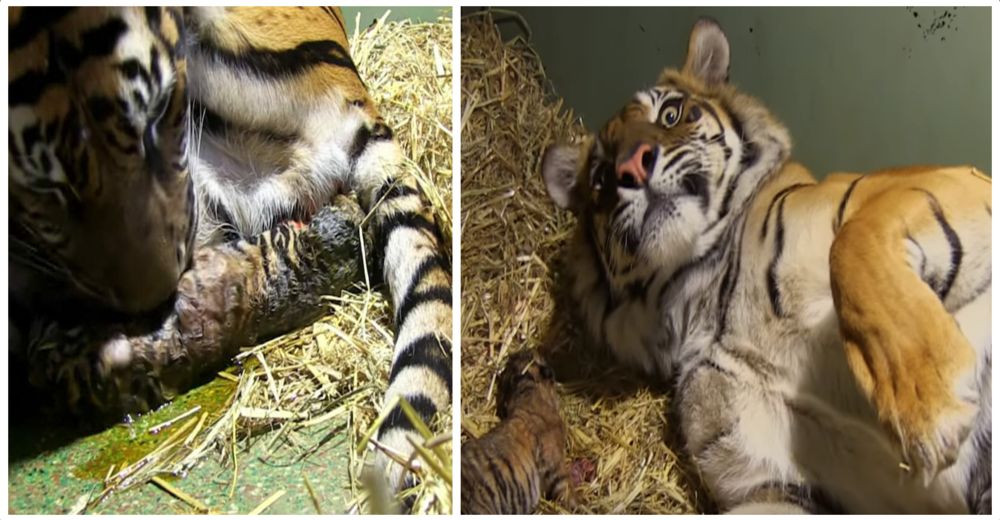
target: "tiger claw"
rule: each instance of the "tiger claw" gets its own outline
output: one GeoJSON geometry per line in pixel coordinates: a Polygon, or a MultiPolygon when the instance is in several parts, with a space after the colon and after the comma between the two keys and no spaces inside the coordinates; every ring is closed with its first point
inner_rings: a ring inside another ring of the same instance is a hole
{"type": "Polygon", "coordinates": [[[904,455],[904,463],[900,466],[916,478],[920,478],[925,486],[930,484],[940,473],[953,465],[957,460],[962,445],[971,432],[976,412],[975,407],[967,403],[961,402],[950,411],[940,415],[932,431],[920,436],[906,437],[902,435],[904,455]]]}

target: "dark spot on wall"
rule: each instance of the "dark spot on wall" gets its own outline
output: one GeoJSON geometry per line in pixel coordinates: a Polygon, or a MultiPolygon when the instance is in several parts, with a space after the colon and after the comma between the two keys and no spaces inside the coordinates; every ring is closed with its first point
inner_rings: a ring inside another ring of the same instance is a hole
{"type": "Polygon", "coordinates": [[[641,24],[640,23],[639,28],[644,34],[646,31],[643,25],[641,24]]]}
{"type": "MultiPolygon", "coordinates": [[[[928,23],[919,22],[915,25],[922,31],[923,40],[927,40],[932,37],[938,36],[938,32],[949,30],[958,31],[957,16],[959,8],[954,7],[952,8],[947,8],[940,12],[936,9],[931,11],[931,19],[928,23]]],[[[920,19],[919,12],[911,8],[905,8],[912,14],[914,19],[920,19]]],[[[941,36],[939,41],[946,41],[945,37],[941,36]]]]}
{"type": "Polygon", "coordinates": [[[752,26],[750,27],[749,28],[749,32],[752,33],[754,32],[754,30],[752,26]]]}

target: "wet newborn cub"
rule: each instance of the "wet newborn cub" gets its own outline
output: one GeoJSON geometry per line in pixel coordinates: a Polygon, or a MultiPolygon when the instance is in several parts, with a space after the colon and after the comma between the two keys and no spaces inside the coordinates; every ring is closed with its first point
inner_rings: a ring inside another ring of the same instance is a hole
{"type": "Polygon", "coordinates": [[[551,369],[541,358],[529,350],[511,355],[500,378],[497,399],[497,413],[501,420],[499,425],[480,439],[472,439],[462,445],[461,458],[462,467],[461,510],[462,514],[525,514],[533,512],[543,494],[571,508],[574,506],[565,456],[565,428],[559,410],[559,402],[551,369]]]}

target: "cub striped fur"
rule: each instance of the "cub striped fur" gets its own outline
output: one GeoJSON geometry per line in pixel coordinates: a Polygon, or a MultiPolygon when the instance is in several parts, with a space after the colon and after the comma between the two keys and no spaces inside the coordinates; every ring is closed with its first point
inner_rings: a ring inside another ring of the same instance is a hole
{"type": "Polygon", "coordinates": [[[559,400],[552,371],[543,359],[532,351],[526,349],[510,357],[498,381],[497,410],[501,423],[481,438],[469,440],[462,445],[461,458],[462,471],[461,510],[463,514],[531,514],[543,496],[562,502],[571,509],[574,504],[568,467],[565,458],[566,438],[565,426],[559,411],[559,400]]]}
{"type": "Polygon", "coordinates": [[[703,18],[693,28],[683,69],[664,71],[653,88],[640,91],[598,134],[581,143],[551,147],[543,161],[543,174],[553,201],[576,214],[579,224],[568,255],[573,295],[590,339],[607,348],[624,363],[671,380],[683,443],[722,510],[734,512],[846,511],[854,513],[989,512],[991,492],[991,266],[991,180],[973,167],[909,167],[859,174],[834,174],[818,183],[804,167],[790,160],[791,142],[787,131],[761,103],[728,84],[729,43],[717,23],[703,18]]]}

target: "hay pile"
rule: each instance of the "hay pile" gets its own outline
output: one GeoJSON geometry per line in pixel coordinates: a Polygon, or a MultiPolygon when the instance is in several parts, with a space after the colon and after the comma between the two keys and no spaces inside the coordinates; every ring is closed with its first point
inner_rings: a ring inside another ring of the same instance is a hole
{"type": "MultiPolygon", "coordinates": [[[[568,212],[557,212],[546,194],[540,175],[540,157],[546,145],[584,133],[583,127],[552,93],[538,57],[520,37],[504,44],[489,14],[478,13],[464,16],[462,24],[462,332],[462,435],[479,437],[496,424],[494,383],[509,353],[536,347],[550,360],[561,384],[561,404],[568,431],[568,458],[589,461],[597,467],[592,480],[577,487],[578,513],[628,513],[665,514],[694,512],[699,494],[690,484],[694,480],[665,442],[668,397],[662,387],[636,381],[635,375],[617,367],[606,355],[581,349],[577,331],[563,318],[569,314],[558,284],[562,251],[574,225],[568,212]]],[[[564,513],[558,505],[545,502],[539,512],[564,513]]]]}
{"type": "MultiPolygon", "coordinates": [[[[263,440],[271,450],[294,448],[293,457],[306,457],[320,445],[301,443],[299,434],[313,428],[346,428],[352,448],[349,468],[330,468],[349,473],[352,512],[381,511],[386,505],[363,486],[366,461],[371,462],[369,436],[377,428],[392,357],[392,318],[390,306],[379,292],[362,288],[329,297],[332,312],[315,324],[244,351],[237,358],[241,368],[218,375],[237,383],[234,394],[220,413],[179,411],[180,419],[164,428],[165,440],[145,457],[109,467],[104,489],[74,511],[81,512],[111,493],[151,481],[197,512],[210,512],[202,501],[173,487],[162,475],[182,476],[208,456],[223,461],[231,471],[234,486],[240,470],[239,458],[249,444],[263,440]]],[[[442,18],[435,23],[385,22],[389,12],[366,29],[358,18],[351,39],[351,53],[377,105],[405,152],[405,172],[415,177],[433,206],[434,214],[450,246],[452,158],[451,20],[442,18]]],[[[421,455],[414,465],[422,482],[406,493],[414,503],[414,513],[451,513],[451,433],[433,438],[427,433],[421,455]]],[[[436,418],[434,431],[451,432],[450,413],[436,418]]],[[[314,496],[306,480],[316,510],[301,513],[335,513],[323,508],[323,498],[314,496]]],[[[285,491],[279,489],[254,510],[264,510],[285,491]]]]}

